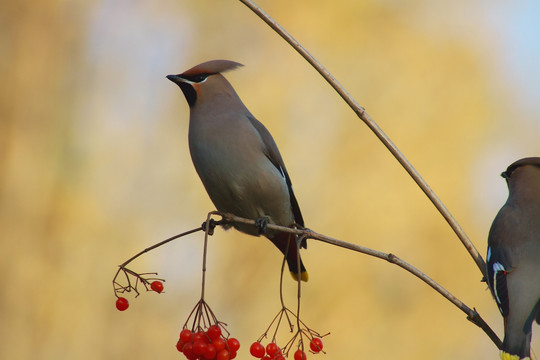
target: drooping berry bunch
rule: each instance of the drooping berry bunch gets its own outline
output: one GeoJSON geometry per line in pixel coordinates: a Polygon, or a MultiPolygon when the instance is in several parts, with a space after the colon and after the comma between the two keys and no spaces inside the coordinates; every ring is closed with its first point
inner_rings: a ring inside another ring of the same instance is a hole
{"type": "Polygon", "coordinates": [[[240,347],[239,341],[235,338],[230,337],[230,333],[225,328],[226,324],[218,320],[206,302],[202,298],[196,305],[188,317],[183,327],[176,345],[177,350],[182,353],[189,360],[230,360],[236,358],[237,352],[240,347]]]}
{"type": "Polygon", "coordinates": [[[153,277],[149,277],[149,275],[157,275],[157,273],[143,273],[139,274],[125,267],[121,266],[113,279],[113,285],[115,296],[117,297],[116,304],[116,308],[120,311],[125,311],[129,306],[129,301],[124,297],[118,295],[133,291],[136,293],[135,297],[140,295],[138,288],[142,283],[146,291],[153,291],[159,293],[163,292],[164,288],[163,282],[166,280],[153,277]],[[122,274],[126,282],[125,284],[120,284],[118,277],[122,274]]]}
{"type": "Polygon", "coordinates": [[[177,350],[181,352],[189,360],[227,360],[236,358],[238,349],[240,348],[240,344],[238,340],[234,338],[225,338],[222,334],[220,324],[213,324],[207,329],[194,332],[188,329],[183,329],[180,333],[180,337],[176,345],[177,350]]]}
{"type": "Polygon", "coordinates": [[[288,308],[283,307],[274,318],[265,332],[261,337],[250,346],[250,353],[253,357],[264,360],[284,360],[289,357],[289,353],[295,348],[293,355],[294,360],[307,360],[307,356],[304,350],[304,336],[309,342],[310,352],[314,354],[323,353],[323,344],[321,338],[329,334],[322,335],[311,329],[292,312],[288,308]],[[296,318],[297,329],[292,338],[281,348],[276,343],[276,337],[278,330],[284,318],[288,323],[290,331],[293,332],[294,328],[290,317],[296,318]],[[271,342],[264,346],[261,341],[268,336],[268,334],[275,325],[271,342]]]}

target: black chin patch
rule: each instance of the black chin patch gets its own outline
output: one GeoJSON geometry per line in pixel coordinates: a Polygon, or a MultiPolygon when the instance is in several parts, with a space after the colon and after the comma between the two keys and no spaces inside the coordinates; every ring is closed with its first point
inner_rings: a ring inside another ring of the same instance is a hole
{"type": "Polygon", "coordinates": [[[197,94],[194,88],[191,84],[183,82],[179,82],[178,85],[182,91],[187,101],[189,106],[192,107],[195,105],[197,98],[197,94]]]}
{"type": "Polygon", "coordinates": [[[193,88],[193,83],[199,83],[205,81],[208,75],[187,76],[181,74],[177,75],[167,75],[166,78],[178,85],[182,91],[187,101],[189,106],[192,107],[195,105],[197,98],[197,93],[194,87],[193,88]]]}

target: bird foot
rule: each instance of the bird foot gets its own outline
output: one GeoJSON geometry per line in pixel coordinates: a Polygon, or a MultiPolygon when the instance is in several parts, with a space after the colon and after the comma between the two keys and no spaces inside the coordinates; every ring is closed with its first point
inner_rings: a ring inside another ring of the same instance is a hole
{"type": "MultiPolygon", "coordinates": [[[[210,219],[208,222],[208,235],[212,236],[214,234],[214,230],[217,224],[215,220],[214,219],[210,219]]],[[[201,228],[202,226],[203,231],[206,231],[207,226],[207,222],[206,221],[202,223],[201,228]]]]}
{"type": "Polygon", "coordinates": [[[255,220],[255,226],[257,227],[259,235],[263,234],[266,232],[268,223],[269,223],[269,218],[267,217],[261,217],[255,220]]]}

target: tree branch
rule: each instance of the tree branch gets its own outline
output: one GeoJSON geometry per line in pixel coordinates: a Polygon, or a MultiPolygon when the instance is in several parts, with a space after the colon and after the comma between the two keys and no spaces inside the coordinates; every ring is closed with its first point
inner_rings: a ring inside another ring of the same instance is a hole
{"type": "MultiPolygon", "coordinates": [[[[424,273],[395,255],[368,248],[363,246],[347,242],[321,234],[309,229],[296,229],[280,226],[273,224],[268,224],[266,228],[289,233],[324,242],[330,244],[385,260],[404,269],[418,278],[423,281],[457,307],[467,315],[467,319],[482,329],[500,350],[502,343],[496,334],[482,318],[475,309],[471,309],[455,296],[424,273]]],[[[228,223],[238,223],[247,224],[255,226],[255,221],[249,219],[243,218],[227,213],[221,213],[222,219],[219,224],[228,223]]]]}
{"type": "Polygon", "coordinates": [[[398,161],[431,201],[459,238],[474,260],[484,277],[486,276],[485,262],[465,232],[454,217],[419,173],[378,125],[356,101],[352,97],[347,91],[325,67],[296,40],[280,25],[255,3],[251,0],[238,0],[250,9],[265,22],[297,51],[300,55],[306,59],[335,90],[351,108],[363,122],[367,125],[398,161]]]}

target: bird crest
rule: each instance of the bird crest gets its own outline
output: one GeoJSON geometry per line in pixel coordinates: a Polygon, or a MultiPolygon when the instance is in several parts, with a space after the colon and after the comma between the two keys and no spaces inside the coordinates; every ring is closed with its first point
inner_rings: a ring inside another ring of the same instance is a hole
{"type": "Polygon", "coordinates": [[[182,73],[183,76],[194,76],[202,74],[211,74],[222,73],[228,71],[233,70],[239,67],[243,66],[243,64],[228,60],[212,60],[200,64],[189,69],[182,73]]]}

